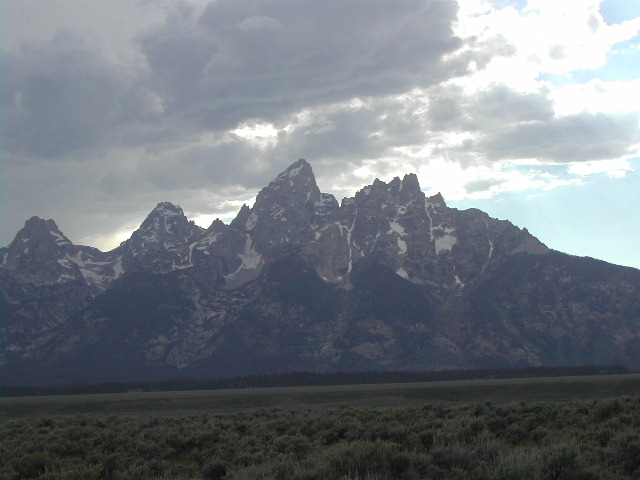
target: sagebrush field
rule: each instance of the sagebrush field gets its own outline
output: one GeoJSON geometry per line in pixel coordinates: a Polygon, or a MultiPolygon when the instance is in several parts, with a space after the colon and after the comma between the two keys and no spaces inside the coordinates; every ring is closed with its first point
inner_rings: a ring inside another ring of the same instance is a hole
{"type": "MultiPolygon", "coordinates": [[[[286,408],[246,408],[233,404],[234,395],[228,394],[228,411],[205,412],[206,401],[198,415],[175,409],[172,414],[148,415],[139,409],[133,414],[77,414],[92,403],[85,395],[74,413],[69,399],[59,399],[71,414],[37,415],[32,412],[20,418],[15,402],[29,403],[29,399],[13,399],[13,417],[0,422],[0,479],[219,479],[549,479],[640,479],[640,398],[636,395],[588,400],[544,401],[473,401],[475,384],[463,400],[428,402],[419,407],[333,406],[309,408],[291,399],[293,389],[286,389],[279,399],[290,398],[286,408]]],[[[557,398],[562,388],[570,399],[573,380],[563,382],[551,381],[550,397],[557,398]]],[[[527,390],[521,384],[518,393],[525,400],[527,390]]],[[[393,396],[394,387],[388,387],[385,394],[393,396]]],[[[260,397],[260,389],[254,391],[255,403],[260,397]]],[[[131,394],[140,401],[144,394],[131,394]]],[[[594,389],[594,398],[602,394],[594,389]]],[[[264,394],[279,396],[272,391],[264,394]]]]}

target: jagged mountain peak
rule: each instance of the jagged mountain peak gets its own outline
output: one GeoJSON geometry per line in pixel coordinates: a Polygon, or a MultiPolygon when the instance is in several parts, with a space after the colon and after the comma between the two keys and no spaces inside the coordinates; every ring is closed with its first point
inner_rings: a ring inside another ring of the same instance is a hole
{"type": "Polygon", "coordinates": [[[415,200],[423,202],[424,194],[421,190],[417,176],[414,174],[407,174],[402,180],[397,176],[387,183],[377,178],[374,180],[373,184],[365,187],[358,191],[353,199],[348,199],[342,204],[347,205],[351,203],[361,206],[367,205],[374,208],[381,215],[390,215],[388,209],[382,208],[386,205],[400,210],[405,211],[407,206],[415,200]]]}
{"type": "Polygon", "coordinates": [[[30,240],[51,238],[58,246],[67,245],[71,245],[72,243],[59,229],[55,221],[51,219],[45,220],[36,216],[34,216],[25,222],[23,229],[18,233],[14,242],[19,239],[23,244],[30,240]]]}
{"type": "Polygon", "coordinates": [[[183,245],[191,241],[201,234],[205,229],[196,225],[193,221],[189,221],[180,207],[169,202],[160,202],[148,215],[139,228],[134,232],[130,238],[119,247],[129,251],[130,255],[135,257],[147,251],[162,251],[183,245]]]}
{"type": "Polygon", "coordinates": [[[25,222],[25,226],[18,233],[13,241],[8,247],[0,249],[1,260],[0,267],[5,271],[12,271],[13,280],[19,284],[52,285],[60,285],[70,281],[77,281],[81,279],[81,274],[78,269],[77,262],[82,262],[81,257],[90,257],[103,254],[98,250],[90,247],[76,246],[61,232],[53,220],[47,220],[34,216],[25,222]]]}
{"type": "Polygon", "coordinates": [[[4,255],[3,266],[7,267],[11,263],[10,259],[16,260],[20,257],[37,258],[43,259],[57,257],[61,248],[68,248],[73,246],[72,242],[60,231],[54,220],[45,220],[36,216],[34,216],[25,222],[24,227],[18,232],[10,245],[4,249],[4,255]]]}
{"type": "Polygon", "coordinates": [[[400,177],[396,176],[386,185],[388,185],[387,189],[395,193],[399,191],[401,186],[401,182],[400,177]]]}
{"type": "Polygon", "coordinates": [[[250,229],[250,225],[247,224],[249,218],[251,214],[251,208],[247,204],[243,204],[238,213],[234,219],[230,224],[231,227],[237,229],[241,230],[250,229]]]}
{"type": "Polygon", "coordinates": [[[415,194],[422,191],[421,190],[417,175],[414,173],[409,173],[411,174],[406,174],[403,178],[401,182],[400,190],[404,193],[415,194]]]}
{"type": "Polygon", "coordinates": [[[51,219],[47,220],[41,218],[37,216],[33,216],[25,222],[24,228],[36,228],[40,226],[46,225],[51,226],[52,224],[57,226],[55,223],[56,222],[51,219]]]}
{"type": "Polygon", "coordinates": [[[115,258],[93,247],[74,245],[59,229],[54,220],[44,220],[38,217],[33,217],[27,221],[10,246],[0,250],[2,259],[0,266],[4,269],[13,271],[14,280],[22,284],[31,283],[41,286],[61,285],[70,282],[74,282],[78,291],[89,296],[107,288],[108,284],[122,272],[115,258]]]}
{"type": "Polygon", "coordinates": [[[271,183],[277,183],[286,180],[291,180],[297,177],[301,177],[304,179],[312,179],[315,183],[315,179],[311,165],[304,159],[299,159],[278,175],[271,183]]]}
{"type": "Polygon", "coordinates": [[[152,210],[151,214],[157,214],[167,216],[171,216],[176,215],[183,216],[184,214],[183,210],[179,206],[175,205],[170,202],[161,202],[152,210]]]}
{"type": "Polygon", "coordinates": [[[210,225],[206,230],[208,232],[217,232],[222,231],[227,229],[229,227],[223,221],[218,218],[216,218],[210,225]]]}
{"type": "Polygon", "coordinates": [[[446,208],[447,206],[445,201],[441,193],[439,192],[433,196],[427,197],[427,205],[433,206],[435,208],[446,208]]]}
{"type": "Polygon", "coordinates": [[[197,227],[193,222],[188,220],[183,211],[180,207],[169,202],[160,202],[149,214],[141,225],[137,232],[148,234],[144,236],[159,234],[163,236],[177,236],[182,237],[186,233],[192,234],[191,230],[198,229],[202,230],[201,227],[197,227]],[[189,232],[184,231],[189,229],[189,232]]]}
{"type": "Polygon", "coordinates": [[[270,192],[274,191],[279,192],[299,201],[301,200],[305,201],[313,198],[316,202],[319,198],[320,194],[313,171],[310,164],[305,159],[300,159],[275,177],[268,185],[259,192],[256,201],[257,204],[265,197],[269,197],[270,192]]]}
{"type": "Polygon", "coordinates": [[[258,195],[255,203],[259,205],[261,201],[271,198],[270,192],[275,191],[280,195],[285,195],[295,202],[319,202],[321,195],[320,191],[317,186],[315,176],[311,166],[305,159],[301,159],[291,165],[270,182],[269,186],[261,191],[258,195]]]}
{"type": "Polygon", "coordinates": [[[376,178],[372,184],[361,189],[360,192],[367,194],[371,191],[384,191],[395,195],[401,193],[404,195],[409,194],[417,194],[422,193],[417,175],[412,173],[406,175],[401,179],[397,176],[387,183],[377,178],[376,178]]]}
{"type": "Polygon", "coordinates": [[[169,202],[159,202],[156,206],[147,216],[141,227],[143,229],[147,229],[152,228],[152,226],[156,227],[159,223],[154,220],[160,218],[164,218],[166,222],[174,223],[175,221],[187,220],[181,207],[178,206],[169,202]]]}
{"type": "Polygon", "coordinates": [[[266,187],[259,192],[252,208],[243,206],[231,226],[242,231],[251,232],[251,236],[256,240],[255,247],[262,252],[272,248],[294,243],[307,234],[316,216],[326,214],[332,207],[333,202],[330,197],[322,195],[316,183],[312,168],[306,160],[300,159],[281,173],[266,187]]]}

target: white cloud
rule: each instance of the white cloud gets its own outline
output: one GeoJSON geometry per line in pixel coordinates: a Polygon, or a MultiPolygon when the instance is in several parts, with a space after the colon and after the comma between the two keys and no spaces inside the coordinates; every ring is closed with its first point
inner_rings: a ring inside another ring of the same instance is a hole
{"type": "Polygon", "coordinates": [[[538,76],[542,74],[569,74],[574,70],[595,69],[605,66],[607,54],[615,44],[635,37],[640,31],[640,18],[608,26],[599,13],[599,0],[530,0],[523,14],[512,7],[497,10],[480,1],[463,2],[456,33],[465,37],[476,35],[478,44],[492,38],[502,38],[514,48],[511,55],[493,57],[485,68],[473,76],[460,79],[460,83],[469,89],[481,89],[496,81],[504,82],[515,90],[528,91],[539,89],[538,76]]]}
{"type": "Polygon", "coordinates": [[[207,213],[194,212],[186,211],[185,214],[198,225],[204,228],[209,227],[214,220],[219,219],[226,223],[228,223],[233,220],[242,206],[245,205],[252,207],[257,197],[254,196],[247,199],[229,200],[225,200],[208,205],[207,213]]]}
{"type": "Polygon", "coordinates": [[[594,162],[575,163],[570,165],[568,169],[568,173],[585,177],[591,175],[605,173],[612,178],[622,178],[626,176],[628,172],[632,171],[633,169],[629,161],[622,159],[616,159],[612,160],[609,160],[594,162]]]}
{"type": "Polygon", "coordinates": [[[538,169],[531,168],[527,170],[514,168],[509,162],[497,163],[490,165],[476,165],[464,168],[457,163],[443,160],[431,161],[419,169],[418,174],[421,185],[429,196],[438,192],[443,194],[445,200],[458,201],[465,198],[480,199],[487,199],[505,192],[521,192],[535,190],[549,190],[562,186],[580,184],[583,180],[572,178],[566,178],[538,169]]]}
{"type": "Polygon", "coordinates": [[[635,112],[640,112],[640,78],[627,81],[610,81],[606,82],[599,79],[592,80],[585,84],[575,83],[552,88],[549,93],[554,105],[554,109],[558,115],[569,115],[579,113],[583,111],[609,113],[624,112],[628,113],[635,112]]]}
{"type": "Polygon", "coordinates": [[[279,130],[276,129],[272,123],[243,123],[236,129],[231,132],[240,137],[249,141],[260,149],[264,150],[275,145],[277,143],[279,130]]]}

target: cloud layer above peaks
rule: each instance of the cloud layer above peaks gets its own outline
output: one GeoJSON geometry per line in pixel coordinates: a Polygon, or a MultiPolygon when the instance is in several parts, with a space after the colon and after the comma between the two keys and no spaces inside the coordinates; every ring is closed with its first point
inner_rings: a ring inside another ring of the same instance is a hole
{"type": "Polygon", "coordinates": [[[9,0],[5,6],[5,47],[2,53],[3,214],[8,226],[2,244],[32,215],[52,217],[76,243],[92,243],[104,248],[129,232],[159,200],[178,202],[190,217],[208,221],[217,216],[232,217],[240,204],[296,159],[305,157],[312,163],[321,189],[343,197],[377,177],[387,179],[410,172],[418,173],[423,188],[443,191],[447,199],[486,198],[508,191],[535,191],[583,182],[587,176],[610,174],[617,179],[633,170],[638,157],[640,100],[629,94],[640,88],[640,76],[614,70],[640,52],[640,20],[614,0],[553,2],[549,0],[513,1],[385,0],[163,1],[49,0],[46,13],[32,2],[9,0]]]}

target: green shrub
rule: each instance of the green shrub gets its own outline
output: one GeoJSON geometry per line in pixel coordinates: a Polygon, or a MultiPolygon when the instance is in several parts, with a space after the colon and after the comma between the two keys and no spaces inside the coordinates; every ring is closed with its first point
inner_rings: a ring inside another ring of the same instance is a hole
{"type": "Polygon", "coordinates": [[[622,404],[619,399],[612,399],[614,400],[609,400],[602,403],[596,408],[595,413],[595,417],[596,421],[601,422],[608,419],[613,416],[619,414],[622,410],[622,404]]]}
{"type": "Polygon", "coordinates": [[[436,434],[433,430],[427,430],[419,434],[419,440],[422,445],[427,452],[431,450],[435,442],[435,438],[436,434]]]}
{"type": "Polygon", "coordinates": [[[27,479],[38,478],[46,472],[55,470],[58,466],[58,460],[47,452],[33,452],[25,455],[18,459],[14,468],[22,480],[23,479],[27,479]]]}
{"type": "Polygon", "coordinates": [[[207,415],[164,417],[83,415],[0,421],[0,480],[59,480],[94,479],[197,480],[219,478],[238,480],[259,479],[340,480],[357,478],[370,480],[423,478],[495,480],[501,479],[614,480],[640,478],[640,401],[626,398],[603,401],[455,406],[431,405],[420,408],[393,408],[387,409],[343,408],[323,410],[264,410],[215,416],[207,415]]]}
{"type": "Polygon", "coordinates": [[[397,444],[385,441],[356,441],[354,442],[344,442],[330,447],[321,452],[316,464],[317,470],[322,473],[322,478],[338,480],[344,478],[353,478],[357,476],[364,478],[369,478],[373,475],[392,478],[404,478],[409,474],[410,460],[408,454],[401,451],[397,444]]]}
{"type": "Polygon", "coordinates": [[[208,462],[205,465],[202,470],[203,476],[205,480],[220,480],[226,477],[227,472],[225,464],[221,461],[216,459],[208,462]]]}
{"type": "Polygon", "coordinates": [[[612,441],[613,459],[616,466],[626,475],[634,475],[640,479],[640,433],[636,432],[629,432],[621,435],[612,441]]]}

